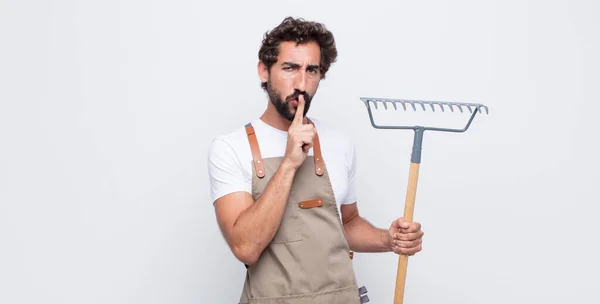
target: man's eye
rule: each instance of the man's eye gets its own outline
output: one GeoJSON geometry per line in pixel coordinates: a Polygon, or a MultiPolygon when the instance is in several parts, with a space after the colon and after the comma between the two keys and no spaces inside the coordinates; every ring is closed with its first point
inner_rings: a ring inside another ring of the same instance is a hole
{"type": "Polygon", "coordinates": [[[317,73],[318,71],[316,69],[313,69],[309,70],[309,73],[313,74],[313,75],[317,73]]]}
{"type": "Polygon", "coordinates": [[[291,71],[292,69],[292,67],[288,66],[284,67],[283,66],[283,70],[287,71],[291,71]]]}

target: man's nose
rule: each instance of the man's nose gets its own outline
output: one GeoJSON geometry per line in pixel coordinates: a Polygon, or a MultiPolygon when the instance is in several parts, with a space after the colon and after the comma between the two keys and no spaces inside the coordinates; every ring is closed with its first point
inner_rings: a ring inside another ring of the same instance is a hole
{"type": "Polygon", "coordinates": [[[307,74],[306,70],[299,70],[299,71],[296,76],[295,87],[295,89],[299,91],[304,92],[306,87],[306,79],[307,81],[306,72],[307,74]]]}

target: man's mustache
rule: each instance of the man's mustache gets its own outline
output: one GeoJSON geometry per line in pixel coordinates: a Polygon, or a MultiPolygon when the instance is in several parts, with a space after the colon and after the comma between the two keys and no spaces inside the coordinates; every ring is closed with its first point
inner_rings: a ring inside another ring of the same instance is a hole
{"type": "Polygon", "coordinates": [[[291,100],[296,99],[298,100],[301,93],[304,98],[305,102],[309,102],[310,100],[310,95],[309,97],[308,93],[299,91],[296,90],[293,94],[289,95],[286,99],[286,101],[288,104],[291,100]]]}

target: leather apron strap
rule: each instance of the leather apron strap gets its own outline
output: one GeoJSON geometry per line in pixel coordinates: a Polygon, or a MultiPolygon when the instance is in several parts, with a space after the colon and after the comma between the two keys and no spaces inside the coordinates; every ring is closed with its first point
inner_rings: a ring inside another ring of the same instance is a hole
{"type": "Polygon", "coordinates": [[[257,177],[262,178],[265,176],[265,173],[263,161],[259,147],[255,132],[253,127],[249,122],[245,127],[248,138],[250,145],[251,150],[256,173],[257,177]]]}

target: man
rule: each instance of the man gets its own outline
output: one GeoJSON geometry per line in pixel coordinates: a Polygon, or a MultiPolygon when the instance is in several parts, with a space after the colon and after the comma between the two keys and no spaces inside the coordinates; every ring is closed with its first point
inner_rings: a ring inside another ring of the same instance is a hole
{"type": "Polygon", "coordinates": [[[246,265],[247,273],[240,303],[315,303],[344,304],[361,302],[351,261],[352,252],[391,252],[412,255],[420,251],[423,233],[419,223],[407,223],[401,218],[393,221],[389,229],[377,229],[359,215],[355,192],[355,158],[353,145],[347,136],[316,119],[305,117],[320,82],[337,56],[333,35],[321,24],[287,17],[281,24],[265,35],[259,53],[258,71],[262,88],[268,93],[269,101],[261,117],[231,133],[217,137],[213,142],[209,154],[209,171],[212,197],[218,223],[224,237],[236,258],[246,265]]]}

